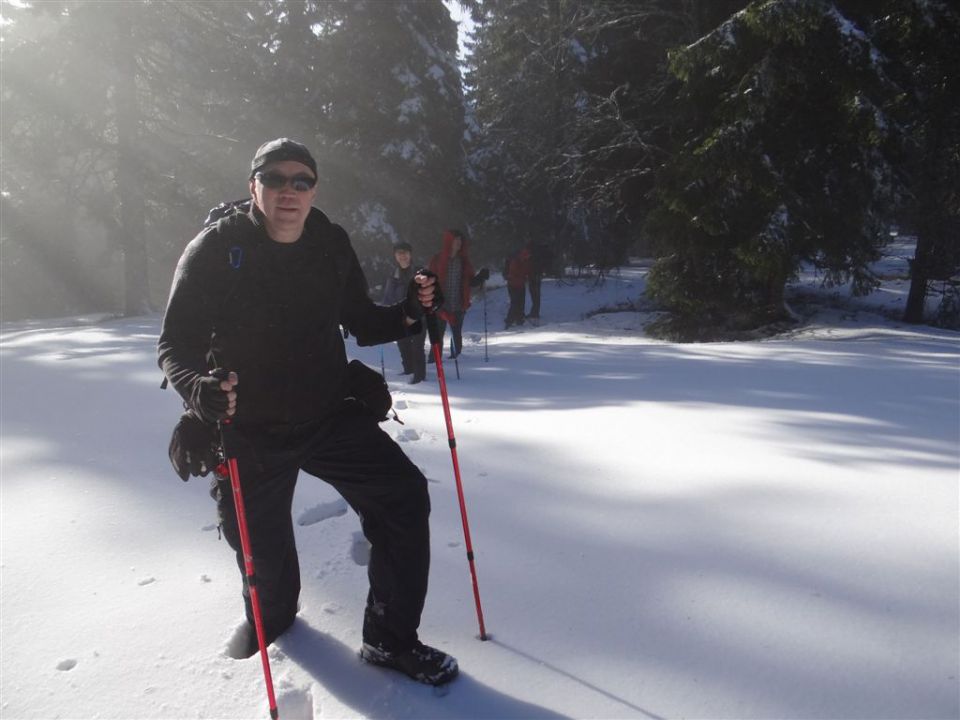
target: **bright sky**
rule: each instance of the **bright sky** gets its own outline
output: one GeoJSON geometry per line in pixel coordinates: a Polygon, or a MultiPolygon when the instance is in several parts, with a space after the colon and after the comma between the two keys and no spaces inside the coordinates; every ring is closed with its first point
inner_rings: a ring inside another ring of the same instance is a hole
{"type": "Polygon", "coordinates": [[[457,22],[459,26],[459,51],[458,55],[461,61],[464,59],[467,53],[465,43],[469,35],[473,31],[474,25],[469,13],[455,0],[443,0],[445,5],[448,9],[453,20],[457,22]]]}

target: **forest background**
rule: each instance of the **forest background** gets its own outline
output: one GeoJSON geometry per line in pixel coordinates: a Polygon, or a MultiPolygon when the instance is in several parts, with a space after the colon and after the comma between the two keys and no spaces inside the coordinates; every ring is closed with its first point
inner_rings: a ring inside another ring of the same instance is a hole
{"type": "Polygon", "coordinates": [[[654,258],[647,295],[668,314],[650,330],[674,339],[711,339],[785,319],[784,288],[802,267],[815,267],[825,283],[849,283],[864,294],[878,283],[870,268],[893,236],[908,234],[917,240],[904,319],[960,328],[960,16],[952,3],[936,0],[516,0],[183,1],[3,0],[0,32],[0,320],[105,312],[136,315],[162,309],[176,260],[213,205],[245,196],[250,157],[261,141],[282,135],[306,142],[319,160],[318,205],[348,230],[372,284],[386,274],[394,242],[411,241],[421,261],[437,250],[442,229],[459,226],[471,237],[475,264],[500,269],[504,256],[531,242],[550,248],[553,274],[586,268],[603,273],[637,255],[654,258]],[[473,20],[465,52],[458,50],[458,28],[449,6],[473,20]],[[925,310],[932,286],[943,300],[934,313],[925,310]]]}

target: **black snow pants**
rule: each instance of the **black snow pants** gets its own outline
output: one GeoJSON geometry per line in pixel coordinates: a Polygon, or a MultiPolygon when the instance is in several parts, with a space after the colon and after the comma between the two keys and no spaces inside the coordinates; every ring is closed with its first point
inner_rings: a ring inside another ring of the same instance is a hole
{"type": "MultiPolygon", "coordinates": [[[[291,508],[300,469],[331,484],[359,515],[363,532],[371,545],[368,575],[370,584],[363,626],[363,641],[391,650],[403,650],[415,643],[427,588],[430,555],[428,523],[430,504],[425,477],[363,407],[351,399],[330,419],[293,428],[236,427],[229,450],[237,459],[266,639],[270,643],[290,626],[295,619],[300,589],[300,575],[291,508]]],[[[216,479],[213,490],[224,535],[234,552],[241,572],[247,620],[254,624],[229,477],[216,479]]]]}
{"type": "MultiPolygon", "coordinates": [[[[462,329],[465,317],[465,311],[461,310],[452,313],[453,319],[450,325],[452,334],[453,346],[450,358],[458,357],[462,350],[463,341],[462,338],[462,329]]],[[[447,322],[443,318],[438,315],[438,334],[440,339],[441,351],[443,348],[443,342],[447,326],[447,322]]],[[[432,351],[428,362],[433,362],[432,351]]]]}
{"type": "Polygon", "coordinates": [[[509,328],[514,325],[522,325],[524,322],[524,310],[526,290],[524,286],[517,287],[513,286],[508,286],[508,292],[510,304],[505,320],[505,328],[509,328]]]}
{"type": "Polygon", "coordinates": [[[426,358],[424,348],[425,331],[421,331],[420,333],[398,340],[396,344],[400,352],[404,374],[413,374],[415,380],[425,380],[426,367],[426,358]]]}

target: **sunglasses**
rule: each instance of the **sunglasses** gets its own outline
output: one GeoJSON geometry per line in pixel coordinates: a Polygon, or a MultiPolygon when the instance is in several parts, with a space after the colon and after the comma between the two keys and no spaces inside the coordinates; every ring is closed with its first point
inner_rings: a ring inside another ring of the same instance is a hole
{"type": "Polygon", "coordinates": [[[292,188],[295,192],[307,192],[315,186],[317,179],[307,174],[298,174],[291,177],[275,172],[258,172],[254,175],[261,183],[264,187],[275,190],[281,189],[289,183],[292,188]]]}

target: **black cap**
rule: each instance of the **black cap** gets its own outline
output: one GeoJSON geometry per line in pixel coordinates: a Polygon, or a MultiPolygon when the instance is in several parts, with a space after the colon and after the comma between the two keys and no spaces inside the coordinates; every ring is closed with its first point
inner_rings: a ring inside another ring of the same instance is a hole
{"type": "Polygon", "coordinates": [[[270,163],[288,160],[299,162],[310,168],[315,175],[317,175],[317,167],[316,162],[305,145],[287,138],[279,138],[263,144],[256,152],[251,165],[251,178],[262,168],[270,163]]]}
{"type": "Polygon", "coordinates": [[[412,250],[412,245],[407,242],[397,242],[393,247],[394,252],[400,251],[404,251],[411,252],[412,250]]]}

